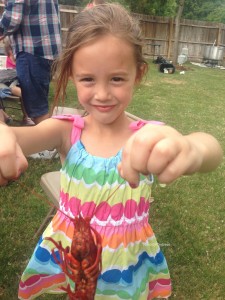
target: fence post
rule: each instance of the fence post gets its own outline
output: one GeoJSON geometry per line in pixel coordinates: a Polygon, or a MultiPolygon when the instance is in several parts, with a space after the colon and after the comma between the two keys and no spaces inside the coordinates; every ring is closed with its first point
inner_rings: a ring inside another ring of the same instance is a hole
{"type": "Polygon", "coordinates": [[[168,49],[167,56],[169,60],[171,55],[172,39],[173,35],[174,23],[174,19],[172,16],[169,21],[169,30],[168,45],[168,49]]]}
{"type": "Polygon", "coordinates": [[[220,46],[221,42],[221,31],[222,27],[221,29],[222,26],[221,25],[223,24],[219,23],[218,26],[217,42],[217,44],[216,42],[217,46],[220,46]]]}

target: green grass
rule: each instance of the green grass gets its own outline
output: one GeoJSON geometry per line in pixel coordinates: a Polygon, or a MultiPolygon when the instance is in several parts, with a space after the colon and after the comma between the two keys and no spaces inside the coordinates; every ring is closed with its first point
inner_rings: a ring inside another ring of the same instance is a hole
{"type": "MultiPolygon", "coordinates": [[[[173,295],[170,299],[189,300],[195,299],[214,300],[224,300],[225,284],[224,250],[225,246],[225,166],[224,161],[217,170],[208,174],[196,174],[190,177],[183,177],[165,188],[160,187],[156,182],[153,189],[153,195],[155,199],[151,207],[150,220],[158,240],[167,259],[171,274],[173,286],[173,295]]],[[[225,71],[214,68],[202,68],[190,65],[183,76],[178,70],[173,74],[165,74],[158,72],[157,65],[150,64],[150,70],[144,82],[136,89],[133,101],[128,109],[132,113],[146,119],[161,120],[185,133],[193,131],[206,131],[217,137],[225,150],[224,130],[225,126],[225,71]]],[[[19,278],[30,256],[37,241],[32,237],[49,209],[47,204],[31,193],[32,189],[43,195],[39,182],[41,174],[53,170],[59,169],[59,161],[37,161],[29,159],[30,166],[28,170],[19,181],[27,186],[28,190],[15,183],[0,189],[0,238],[1,242],[0,255],[0,299],[9,300],[17,299],[17,293],[19,278]]],[[[69,84],[66,106],[77,106],[76,98],[73,87],[69,84]]],[[[40,299],[64,299],[62,296],[41,296],[40,299]]],[[[51,88],[50,97],[51,102],[53,92],[51,88]]]]}

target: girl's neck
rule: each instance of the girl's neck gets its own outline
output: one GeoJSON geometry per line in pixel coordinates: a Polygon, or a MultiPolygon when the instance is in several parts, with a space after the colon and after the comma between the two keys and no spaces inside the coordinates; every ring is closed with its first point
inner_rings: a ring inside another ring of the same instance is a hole
{"type": "Polygon", "coordinates": [[[93,129],[97,132],[107,134],[105,135],[112,134],[116,133],[118,135],[120,131],[126,128],[130,125],[131,120],[128,118],[127,117],[125,113],[122,113],[117,119],[112,122],[109,123],[99,122],[90,115],[87,115],[85,119],[85,124],[87,129],[90,126],[91,131],[93,129]]]}
{"type": "Polygon", "coordinates": [[[90,154],[101,157],[108,157],[115,156],[124,145],[126,141],[132,134],[131,129],[130,131],[129,125],[132,121],[124,115],[124,117],[122,117],[118,120],[110,124],[103,124],[96,122],[89,116],[85,117],[85,124],[84,129],[82,133],[81,139],[83,144],[84,144],[85,148],[90,154]]]}

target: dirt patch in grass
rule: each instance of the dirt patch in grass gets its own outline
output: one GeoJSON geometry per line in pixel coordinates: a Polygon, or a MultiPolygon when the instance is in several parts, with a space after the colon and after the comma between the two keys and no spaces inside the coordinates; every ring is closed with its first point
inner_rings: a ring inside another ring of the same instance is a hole
{"type": "Polygon", "coordinates": [[[163,81],[164,82],[171,84],[178,85],[184,84],[187,82],[183,81],[170,78],[164,78],[163,81]]]}
{"type": "Polygon", "coordinates": [[[143,81],[142,85],[147,86],[152,86],[154,84],[150,81],[143,81]]]}
{"type": "Polygon", "coordinates": [[[183,71],[194,71],[194,69],[188,66],[178,65],[175,66],[176,70],[183,71]]]}

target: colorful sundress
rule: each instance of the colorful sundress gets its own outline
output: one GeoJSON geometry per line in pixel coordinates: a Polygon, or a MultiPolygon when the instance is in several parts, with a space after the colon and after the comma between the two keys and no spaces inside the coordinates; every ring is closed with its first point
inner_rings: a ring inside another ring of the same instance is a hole
{"type": "MultiPolygon", "coordinates": [[[[59,266],[55,261],[51,251],[56,247],[44,237],[51,237],[56,241],[61,241],[63,247],[70,246],[74,229],[72,221],[66,215],[72,218],[80,214],[84,217],[91,216],[91,226],[99,232],[102,238],[102,271],[98,279],[95,299],[113,299],[131,299],[135,300],[161,298],[168,298],[171,293],[171,282],[167,264],[164,256],[161,251],[151,227],[148,222],[149,218],[149,210],[151,203],[151,188],[153,181],[152,177],[141,177],[139,188],[132,189],[127,182],[118,175],[117,166],[121,159],[122,150],[118,152],[116,156],[108,158],[97,157],[89,154],[80,140],[81,132],[85,125],[83,117],[70,115],[57,117],[73,122],[73,128],[71,136],[72,146],[61,169],[61,188],[59,205],[62,212],[58,211],[42,235],[22,276],[19,288],[19,299],[33,299],[44,293],[62,293],[61,286],[66,287],[69,281],[59,266]]],[[[135,132],[144,125],[145,121],[131,122],[130,129],[135,132]]]]}

